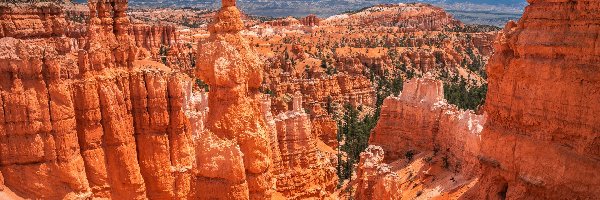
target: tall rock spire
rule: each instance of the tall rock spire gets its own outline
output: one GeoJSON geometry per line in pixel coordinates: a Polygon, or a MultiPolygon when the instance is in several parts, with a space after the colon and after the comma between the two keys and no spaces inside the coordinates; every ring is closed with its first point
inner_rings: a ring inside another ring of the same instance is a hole
{"type": "Polygon", "coordinates": [[[208,199],[269,199],[274,184],[271,178],[270,171],[271,164],[269,130],[260,110],[260,95],[258,88],[262,82],[263,72],[262,63],[257,55],[239,32],[244,29],[240,11],[235,7],[235,0],[224,0],[222,7],[209,27],[211,35],[207,40],[199,44],[197,62],[196,76],[204,81],[210,86],[209,101],[209,109],[206,125],[207,131],[203,132],[197,142],[197,161],[196,176],[194,184],[196,194],[192,194],[195,198],[208,199]]]}

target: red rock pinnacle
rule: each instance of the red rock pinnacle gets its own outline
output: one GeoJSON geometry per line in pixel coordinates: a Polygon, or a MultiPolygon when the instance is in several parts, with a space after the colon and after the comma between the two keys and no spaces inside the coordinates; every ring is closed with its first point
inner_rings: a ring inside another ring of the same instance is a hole
{"type": "Polygon", "coordinates": [[[225,0],[214,21],[209,25],[210,37],[205,41],[199,44],[197,61],[196,76],[211,86],[208,101],[209,110],[206,124],[207,130],[201,134],[196,147],[197,153],[196,196],[211,199],[269,199],[273,184],[270,173],[271,165],[269,131],[260,110],[260,95],[258,88],[262,82],[263,64],[257,54],[239,32],[244,29],[239,10],[235,6],[235,1],[225,0]]]}

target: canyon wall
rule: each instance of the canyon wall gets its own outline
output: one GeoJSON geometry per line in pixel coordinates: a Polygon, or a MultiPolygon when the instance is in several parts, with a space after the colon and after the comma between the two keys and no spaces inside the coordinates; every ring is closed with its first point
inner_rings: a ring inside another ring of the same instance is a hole
{"type": "Polygon", "coordinates": [[[336,150],[338,146],[337,133],[338,135],[338,123],[334,120],[332,115],[326,113],[326,111],[322,110],[319,112],[317,112],[318,108],[314,108],[312,115],[312,134],[317,137],[322,141],[328,146],[336,150]]]}
{"type": "Polygon", "coordinates": [[[305,26],[318,26],[321,20],[316,15],[312,14],[300,19],[300,22],[305,26]]]}
{"type": "Polygon", "coordinates": [[[312,27],[313,26],[318,26],[321,20],[315,15],[309,15],[307,16],[299,19],[293,18],[295,17],[290,17],[279,19],[268,21],[264,23],[274,27],[291,26],[296,26],[300,25],[312,27]]]}
{"type": "Polygon", "coordinates": [[[400,27],[401,32],[410,32],[426,30],[433,31],[438,31],[448,27],[462,26],[461,22],[455,19],[441,8],[435,7],[429,4],[417,3],[409,3],[398,6],[398,4],[384,4],[352,12],[348,14],[344,14],[321,21],[321,24],[326,25],[361,26],[393,26],[400,27]]]}
{"type": "MultiPolygon", "coordinates": [[[[99,198],[129,199],[164,198],[186,198],[189,190],[192,162],[194,158],[189,123],[183,111],[184,87],[190,80],[186,76],[164,68],[160,63],[135,61],[135,46],[127,33],[128,19],[125,13],[127,1],[93,1],[88,4],[90,8],[89,41],[77,51],[73,52],[68,42],[63,43],[64,34],[60,30],[60,26],[50,26],[64,20],[61,15],[46,14],[45,4],[29,4],[31,20],[15,21],[21,17],[2,18],[3,25],[11,26],[11,18],[16,28],[11,32],[5,32],[3,36],[13,36],[19,39],[3,37],[0,48],[2,52],[0,75],[5,79],[0,86],[2,117],[0,121],[0,166],[6,186],[20,196],[27,198],[60,199],[99,198]]],[[[13,30],[6,27],[2,30],[13,30]]]]}
{"type": "MultiPolygon", "coordinates": [[[[168,65],[167,59],[172,59],[172,54],[171,50],[179,50],[178,40],[178,36],[176,32],[176,27],[169,25],[151,25],[143,23],[137,23],[130,26],[128,30],[129,34],[134,40],[135,44],[138,48],[138,57],[143,58],[152,58],[156,61],[163,61],[164,64],[168,65]]],[[[188,58],[189,61],[192,58],[188,58]]]]}
{"type": "Polygon", "coordinates": [[[159,48],[163,45],[164,46],[168,46],[175,45],[177,41],[176,27],[168,25],[158,25],[138,24],[134,24],[129,28],[129,33],[134,39],[137,46],[148,49],[159,48]]]}
{"type": "Polygon", "coordinates": [[[432,198],[438,195],[470,199],[592,199],[599,197],[600,186],[599,171],[600,164],[598,134],[600,122],[594,114],[599,109],[600,97],[596,91],[600,88],[597,63],[600,56],[598,35],[600,3],[595,1],[531,0],[519,22],[509,22],[499,36],[495,46],[495,52],[487,66],[489,89],[484,109],[484,116],[456,110],[440,101],[442,86],[434,84],[417,84],[407,83],[401,96],[386,99],[380,120],[371,137],[370,144],[382,146],[371,146],[362,155],[358,170],[357,197],[374,199],[409,198],[432,198]],[[441,180],[448,171],[453,171],[452,182],[435,182],[431,177],[441,180]],[[436,160],[436,155],[443,154],[441,165],[447,170],[439,170],[435,167],[440,160],[436,160]],[[413,177],[413,169],[425,169],[418,172],[416,178],[405,179],[404,174],[413,177]],[[450,190],[445,188],[461,183],[465,186],[450,190]],[[432,193],[429,187],[443,188],[436,193],[432,193]],[[422,188],[426,189],[413,194],[411,188],[422,188]]]}
{"type": "Polygon", "coordinates": [[[129,34],[133,38],[137,51],[136,56],[140,59],[147,59],[163,63],[168,67],[192,75],[194,70],[195,56],[196,52],[193,50],[191,45],[185,45],[179,41],[179,37],[175,25],[157,24],[152,25],[143,23],[137,23],[131,25],[128,30],[129,34]]]}
{"type": "MultiPolygon", "coordinates": [[[[125,13],[127,1],[91,1],[87,34],[76,43],[62,29],[65,20],[59,5],[44,3],[18,7],[6,6],[0,16],[3,36],[0,40],[0,96],[0,148],[0,182],[2,186],[1,199],[14,193],[25,198],[60,199],[106,198],[113,199],[268,199],[274,192],[280,192],[288,198],[296,199],[308,197],[323,198],[333,191],[337,179],[331,153],[322,151],[317,137],[313,135],[310,121],[297,100],[293,111],[274,117],[270,111],[270,99],[257,92],[262,70],[258,57],[238,33],[243,28],[236,7],[224,7],[210,26],[213,37],[201,45],[203,52],[199,54],[199,76],[211,86],[211,93],[194,90],[195,82],[183,70],[145,59],[139,59],[140,49],[145,48],[146,33],[133,31],[125,13]],[[219,69],[247,69],[228,71],[225,77],[213,72],[215,66],[219,69]]],[[[165,64],[183,66],[168,59],[165,64]]]]}
{"type": "Polygon", "coordinates": [[[495,45],[496,52],[488,64],[489,86],[485,108],[489,118],[482,135],[483,142],[481,160],[484,173],[482,180],[485,187],[480,190],[487,192],[481,196],[489,198],[502,197],[513,199],[528,199],[535,198],[558,199],[566,198],[579,199],[594,199],[600,195],[600,120],[596,115],[600,110],[600,63],[600,2],[588,0],[571,1],[563,0],[530,0],[519,23],[509,22],[495,45]]]}
{"type": "Polygon", "coordinates": [[[43,38],[55,36],[60,36],[64,35],[66,24],[67,24],[60,6],[53,3],[40,3],[35,6],[31,6],[7,3],[0,3],[0,14],[2,21],[0,25],[0,37],[27,38],[43,38]]]}
{"type": "Polygon", "coordinates": [[[265,24],[276,27],[287,26],[295,26],[301,24],[301,22],[297,19],[292,17],[288,17],[286,18],[278,19],[270,21],[265,22],[265,24]]]}

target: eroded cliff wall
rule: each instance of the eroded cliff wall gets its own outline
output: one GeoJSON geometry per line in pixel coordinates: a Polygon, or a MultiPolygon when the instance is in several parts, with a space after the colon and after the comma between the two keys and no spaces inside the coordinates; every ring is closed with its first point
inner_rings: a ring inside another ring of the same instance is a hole
{"type": "MultiPolygon", "coordinates": [[[[408,174],[411,178],[415,166],[426,166],[427,172],[418,174],[416,180],[425,182],[433,176],[439,181],[441,172],[431,165],[421,165],[421,161],[436,162],[435,156],[422,159],[418,153],[414,161],[410,161],[410,150],[422,151],[433,147],[434,153],[448,154],[442,161],[445,167],[456,172],[451,183],[466,183],[465,187],[454,190],[443,190],[449,185],[439,184],[442,193],[452,197],[472,199],[593,199],[598,197],[600,189],[599,168],[599,121],[595,114],[600,104],[598,66],[600,40],[598,40],[600,1],[530,0],[523,16],[518,22],[509,22],[499,36],[495,46],[495,52],[487,66],[489,89],[484,109],[486,118],[466,112],[449,109],[439,103],[427,104],[438,99],[432,94],[441,89],[429,89],[425,86],[406,85],[405,90],[399,98],[388,98],[384,104],[381,120],[373,132],[370,143],[381,145],[382,149],[372,146],[361,157],[357,195],[363,197],[378,198],[382,192],[403,199],[412,190],[394,193],[394,188],[405,189],[403,175],[408,174]],[[395,160],[404,156],[409,162],[391,163],[383,160],[381,151],[385,151],[386,159],[395,160]],[[403,99],[407,89],[412,90],[421,91],[408,96],[419,101],[403,99]],[[476,181],[462,182],[463,178],[476,177],[476,181]],[[486,122],[482,126],[473,122],[486,122]]],[[[417,197],[429,198],[430,192],[425,190],[415,193],[417,197]]],[[[420,188],[419,184],[411,187],[420,188]]],[[[442,88],[437,86],[428,88],[442,88]]]]}
{"type": "Polygon", "coordinates": [[[357,168],[356,191],[355,196],[360,199],[404,199],[417,197],[427,199],[439,197],[456,192],[460,196],[466,190],[472,187],[480,174],[478,158],[481,146],[481,132],[487,118],[483,115],[478,115],[469,110],[460,110],[455,106],[447,103],[445,99],[442,82],[426,76],[425,78],[418,78],[407,81],[401,94],[397,97],[388,97],[384,102],[378,123],[372,132],[369,142],[371,146],[361,154],[361,159],[357,168]]]}
{"type": "Polygon", "coordinates": [[[545,198],[552,199],[571,198],[592,199],[600,195],[600,120],[596,115],[600,110],[600,70],[600,38],[600,2],[585,0],[572,1],[560,0],[529,0],[530,5],[526,8],[523,16],[518,23],[509,22],[495,44],[496,52],[488,64],[489,86],[485,108],[489,118],[482,135],[482,161],[484,173],[482,180],[487,186],[481,190],[489,191],[487,197],[501,196],[511,199],[545,198]]]}
{"type": "MultiPolygon", "coordinates": [[[[427,78],[415,79],[407,81],[401,94],[397,97],[388,97],[384,102],[379,120],[370,137],[369,144],[381,146],[385,153],[385,158],[388,162],[403,158],[409,152],[417,153],[421,151],[457,151],[452,153],[462,155],[465,150],[472,151],[471,160],[476,157],[480,143],[479,136],[485,122],[485,116],[475,114],[471,111],[460,110],[455,106],[447,103],[444,98],[443,85],[441,81],[427,78]],[[473,146],[467,146],[467,142],[462,140],[472,140],[473,146]]],[[[461,156],[456,156],[456,159],[465,159],[461,156]]]]}
{"type": "MultiPolygon", "coordinates": [[[[36,31],[44,30],[35,24],[50,24],[62,21],[60,14],[31,12],[32,20],[17,21],[14,12],[2,24],[17,24],[20,30],[19,34],[11,34],[17,38],[3,37],[0,42],[2,51],[1,66],[2,83],[0,87],[2,116],[0,122],[0,166],[6,186],[20,196],[28,198],[59,199],[100,198],[128,199],[165,198],[186,198],[193,158],[192,140],[189,125],[183,109],[184,87],[190,80],[186,76],[174,72],[157,63],[135,61],[135,48],[126,30],[129,25],[125,12],[127,1],[90,1],[89,42],[77,52],[72,52],[69,43],[58,43],[66,37],[60,31],[40,36],[36,31]]],[[[32,4],[30,10],[45,11],[37,4],[32,4]]]]}

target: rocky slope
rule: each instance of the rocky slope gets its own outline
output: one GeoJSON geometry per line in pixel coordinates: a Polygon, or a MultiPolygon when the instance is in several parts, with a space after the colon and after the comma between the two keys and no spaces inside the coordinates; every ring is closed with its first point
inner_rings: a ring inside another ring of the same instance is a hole
{"type": "Polygon", "coordinates": [[[462,111],[445,102],[442,82],[431,78],[409,80],[405,83],[402,93],[397,97],[390,97],[385,100],[381,110],[380,120],[370,136],[369,144],[381,146],[385,153],[387,161],[392,161],[404,158],[407,152],[418,153],[422,151],[445,150],[462,152],[452,152],[457,159],[465,159],[464,154],[471,154],[470,162],[474,162],[478,149],[478,138],[486,119],[481,115],[476,115],[471,111],[462,111]],[[476,152],[464,153],[465,150],[476,152]],[[475,149],[466,149],[466,146],[475,149]]]}
{"type": "MultiPolygon", "coordinates": [[[[323,105],[327,104],[327,93],[338,93],[337,89],[330,79],[343,78],[355,86],[363,85],[348,92],[342,91],[340,95],[332,94],[338,109],[349,103],[357,105],[349,99],[375,99],[380,91],[370,92],[367,85],[383,90],[390,87],[383,83],[410,78],[432,72],[438,79],[450,82],[455,79],[463,79],[470,85],[485,85],[485,71],[483,67],[493,50],[492,45],[496,32],[479,27],[468,28],[441,9],[430,5],[416,4],[377,5],[354,13],[348,13],[318,21],[318,26],[307,26],[299,25],[301,20],[291,18],[269,21],[252,27],[247,36],[266,58],[266,87],[278,98],[283,98],[288,94],[292,94],[302,88],[307,109],[312,109],[310,102],[317,102],[323,105]],[[334,96],[345,96],[350,98],[342,99],[334,96]]],[[[273,110],[277,112],[286,111],[280,107],[284,104],[275,102],[273,110]]],[[[375,104],[364,103],[365,107],[375,104]]]]}
{"type": "Polygon", "coordinates": [[[300,92],[305,100],[302,105],[303,107],[311,110],[320,109],[324,109],[332,104],[337,104],[342,105],[346,103],[350,103],[354,106],[362,105],[367,106],[374,106],[374,91],[369,80],[361,76],[350,76],[343,74],[334,76],[330,76],[317,79],[311,79],[277,83],[271,83],[274,88],[273,92],[282,96],[281,98],[278,98],[274,106],[278,112],[285,111],[292,107],[290,99],[286,97],[296,92],[300,92]]]}
{"type": "Polygon", "coordinates": [[[361,160],[357,169],[356,197],[360,199],[396,199],[418,197],[427,199],[447,195],[453,190],[461,190],[472,187],[471,183],[475,181],[480,172],[478,159],[481,143],[480,135],[486,120],[485,116],[475,114],[471,111],[460,110],[446,102],[444,98],[442,82],[428,77],[422,79],[414,79],[405,83],[403,92],[397,97],[390,97],[386,99],[382,107],[380,119],[372,133],[369,142],[370,146],[361,156],[361,160]],[[441,190],[435,186],[442,186],[441,190]]]}

